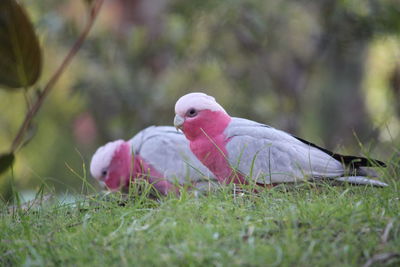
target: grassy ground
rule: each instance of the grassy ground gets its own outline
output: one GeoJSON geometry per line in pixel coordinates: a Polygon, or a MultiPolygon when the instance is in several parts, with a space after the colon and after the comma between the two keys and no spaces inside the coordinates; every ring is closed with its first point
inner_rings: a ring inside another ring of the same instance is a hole
{"type": "Polygon", "coordinates": [[[65,204],[55,201],[44,201],[41,205],[30,208],[24,207],[2,207],[0,226],[0,265],[43,265],[142,266],[152,265],[171,266],[202,266],[206,265],[229,266],[241,265],[248,266],[341,266],[380,265],[399,266],[400,258],[395,254],[400,252],[400,180],[393,176],[388,188],[379,188],[323,185],[319,186],[304,185],[286,190],[278,187],[253,195],[232,194],[229,189],[222,189],[217,192],[196,197],[190,194],[184,194],[179,198],[170,196],[158,201],[139,196],[122,203],[119,195],[98,196],[80,199],[73,204],[65,204]]]}

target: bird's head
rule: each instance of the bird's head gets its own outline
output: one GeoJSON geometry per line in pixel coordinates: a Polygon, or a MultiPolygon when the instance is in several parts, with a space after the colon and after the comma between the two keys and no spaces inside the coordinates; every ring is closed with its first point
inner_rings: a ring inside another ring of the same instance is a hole
{"type": "Polygon", "coordinates": [[[106,185],[109,189],[114,190],[120,189],[129,185],[129,181],[131,174],[131,158],[132,160],[131,151],[131,147],[130,143],[123,140],[115,140],[117,141],[110,142],[99,148],[97,150],[93,156],[91,161],[90,168],[91,175],[102,185],[106,185]]]}
{"type": "Polygon", "coordinates": [[[185,95],[178,99],[175,106],[175,114],[174,123],[175,127],[181,129],[189,140],[193,140],[200,135],[204,136],[204,132],[210,135],[219,134],[226,126],[230,120],[229,116],[221,105],[216,102],[215,98],[206,94],[196,92],[198,93],[190,93],[185,95]]]}

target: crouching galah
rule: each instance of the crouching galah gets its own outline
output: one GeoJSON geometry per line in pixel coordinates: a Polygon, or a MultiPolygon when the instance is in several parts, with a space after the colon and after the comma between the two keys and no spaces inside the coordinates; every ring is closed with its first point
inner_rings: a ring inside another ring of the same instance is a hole
{"type": "Polygon", "coordinates": [[[160,193],[165,195],[171,192],[178,193],[178,188],[174,185],[187,185],[199,189],[204,189],[212,184],[213,176],[206,167],[203,166],[190,150],[188,142],[182,133],[177,132],[174,127],[162,126],[152,126],[143,130],[136,135],[129,141],[119,140],[111,142],[97,149],[91,160],[90,170],[93,177],[97,179],[101,184],[105,184],[111,190],[127,189],[131,180],[138,179],[145,179],[155,187],[160,193]]]}
{"type": "Polygon", "coordinates": [[[355,156],[345,156],[328,151],[304,140],[272,127],[246,119],[230,117],[222,106],[218,104],[214,98],[203,93],[191,93],[181,97],[176,103],[174,125],[182,130],[189,141],[191,150],[197,157],[217,178],[222,183],[236,183],[247,184],[251,178],[258,184],[267,186],[281,183],[301,181],[312,179],[333,179],[340,182],[349,182],[355,184],[364,184],[378,186],[388,186],[384,182],[366,178],[364,167],[385,166],[383,162],[355,156]]]}

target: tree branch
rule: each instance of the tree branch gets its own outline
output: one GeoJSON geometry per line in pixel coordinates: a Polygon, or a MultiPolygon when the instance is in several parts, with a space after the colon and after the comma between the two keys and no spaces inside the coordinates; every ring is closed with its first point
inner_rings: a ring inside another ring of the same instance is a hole
{"type": "Polygon", "coordinates": [[[96,0],[91,8],[89,20],[86,25],[81,34],[74,44],[69,52],[61,64],[40,93],[36,101],[30,108],[26,115],[24,120],[17,134],[12,143],[11,148],[11,152],[15,152],[20,146],[24,138],[26,132],[35,116],[44,102],[44,100],[54,87],[55,84],[70,63],[73,58],[79,50],[84,42],[94,23],[98,15],[104,0],[96,0]]]}

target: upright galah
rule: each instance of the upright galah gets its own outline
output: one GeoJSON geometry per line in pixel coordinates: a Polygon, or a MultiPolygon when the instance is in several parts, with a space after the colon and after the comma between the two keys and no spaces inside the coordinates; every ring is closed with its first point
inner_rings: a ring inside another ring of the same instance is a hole
{"type": "Polygon", "coordinates": [[[142,178],[145,179],[155,187],[161,194],[165,195],[170,192],[177,193],[178,190],[175,184],[185,185],[199,189],[204,189],[215,182],[215,179],[208,169],[202,165],[192,153],[189,148],[189,144],[183,134],[176,131],[175,127],[161,126],[151,126],[141,131],[128,141],[120,140],[110,142],[103,146],[97,149],[91,160],[90,171],[93,177],[97,179],[101,184],[104,184],[111,190],[127,189],[131,180],[142,178]]]}
{"type": "Polygon", "coordinates": [[[216,102],[215,98],[203,93],[191,93],[181,97],[176,103],[174,125],[182,130],[189,141],[191,150],[197,157],[217,178],[222,183],[236,183],[247,184],[251,178],[259,185],[270,186],[275,184],[325,178],[349,182],[355,184],[364,184],[378,186],[388,186],[385,183],[365,177],[366,173],[364,167],[385,166],[383,162],[355,156],[345,156],[331,152],[316,145],[270,126],[246,119],[230,117],[221,105],[216,102]]]}

